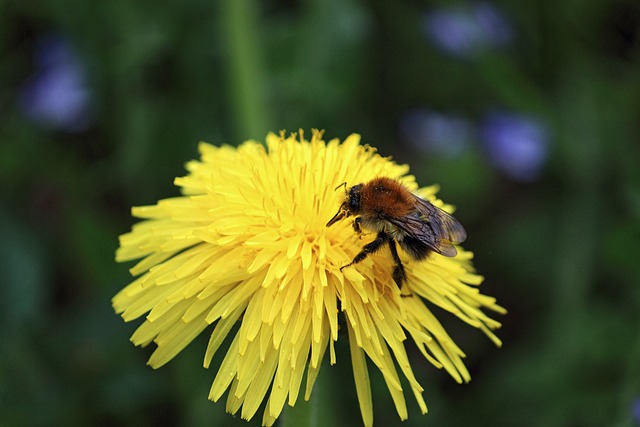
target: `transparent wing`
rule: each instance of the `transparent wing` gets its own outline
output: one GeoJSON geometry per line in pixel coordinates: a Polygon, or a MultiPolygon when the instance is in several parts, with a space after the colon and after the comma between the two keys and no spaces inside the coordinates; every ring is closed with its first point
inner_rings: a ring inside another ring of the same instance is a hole
{"type": "Polygon", "coordinates": [[[416,210],[412,213],[399,220],[389,220],[396,226],[403,230],[408,237],[414,242],[418,242],[428,247],[432,250],[445,256],[452,257],[456,255],[457,251],[453,245],[462,242],[466,239],[466,232],[462,225],[452,216],[443,210],[435,206],[426,200],[416,197],[416,210]]]}
{"type": "Polygon", "coordinates": [[[436,227],[438,235],[445,237],[452,243],[463,243],[466,239],[467,235],[465,230],[458,220],[448,213],[427,201],[417,197],[417,201],[416,206],[417,210],[421,215],[421,219],[422,219],[436,227]]]}

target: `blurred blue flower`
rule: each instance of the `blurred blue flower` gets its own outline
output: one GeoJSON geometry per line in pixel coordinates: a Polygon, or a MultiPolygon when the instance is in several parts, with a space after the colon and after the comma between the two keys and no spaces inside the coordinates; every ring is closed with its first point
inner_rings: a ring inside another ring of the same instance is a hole
{"type": "Polygon", "coordinates": [[[512,29],[504,15],[491,4],[482,2],[465,5],[449,6],[430,11],[424,16],[422,27],[427,37],[437,46],[444,51],[457,57],[468,58],[480,52],[505,46],[512,40],[512,29]]]}
{"type": "Polygon", "coordinates": [[[640,397],[637,397],[632,404],[632,414],[636,425],[640,426],[640,397]]]}
{"type": "Polygon", "coordinates": [[[470,123],[462,117],[454,115],[446,115],[441,113],[420,109],[415,109],[404,114],[400,121],[400,131],[403,137],[410,143],[417,148],[446,157],[453,157],[462,153],[470,144],[472,137],[472,131],[470,123]]]}
{"type": "Polygon", "coordinates": [[[546,161],[549,147],[549,139],[547,127],[538,119],[532,116],[508,112],[495,112],[488,115],[484,121],[481,132],[482,141],[489,158],[495,167],[515,180],[528,182],[537,179],[546,161]]]}
{"type": "Polygon", "coordinates": [[[80,60],[72,50],[67,40],[57,36],[51,36],[41,40],[36,50],[36,72],[27,82],[21,92],[20,101],[23,112],[30,119],[43,126],[70,132],[79,132],[84,130],[92,123],[92,114],[90,105],[91,97],[91,91],[86,82],[86,72],[80,60]]]}

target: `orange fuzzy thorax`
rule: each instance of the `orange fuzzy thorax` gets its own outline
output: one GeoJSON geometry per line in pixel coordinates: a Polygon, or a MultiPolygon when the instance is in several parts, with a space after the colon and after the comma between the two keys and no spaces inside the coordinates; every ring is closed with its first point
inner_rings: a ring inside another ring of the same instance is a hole
{"type": "Polygon", "coordinates": [[[407,215],[413,211],[415,204],[415,197],[408,189],[398,182],[392,179],[384,177],[378,177],[363,185],[361,192],[361,205],[364,216],[385,216],[395,218],[401,218],[407,215]]]}

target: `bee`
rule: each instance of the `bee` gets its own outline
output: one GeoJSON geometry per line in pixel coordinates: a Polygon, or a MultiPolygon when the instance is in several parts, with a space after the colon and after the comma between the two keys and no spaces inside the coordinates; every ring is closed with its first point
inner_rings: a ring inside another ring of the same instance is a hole
{"type": "Polygon", "coordinates": [[[370,254],[374,253],[387,244],[395,263],[393,278],[400,288],[407,279],[405,270],[397,251],[396,242],[415,261],[425,260],[432,252],[449,257],[454,257],[457,253],[454,244],[463,242],[466,238],[466,232],[462,225],[451,215],[427,201],[415,195],[399,182],[387,177],[378,177],[368,182],[358,184],[347,189],[346,181],[335,189],[345,186],[345,199],[338,211],[325,226],[329,227],[338,221],[354,215],[353,228],[356,233],[361,234],[363,228],[377,233],[376,238],[364,246],[351,262],[341,267],[340,270],[361,262],[370,254]]]}

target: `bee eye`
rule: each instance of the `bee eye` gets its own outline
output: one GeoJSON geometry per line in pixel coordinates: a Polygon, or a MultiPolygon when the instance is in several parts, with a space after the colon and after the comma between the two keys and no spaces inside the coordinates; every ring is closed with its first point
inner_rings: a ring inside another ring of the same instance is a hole
{"type": "Polygon", "coordinates": [[[349,209],[353,212],[359,212],[360,210],[360,193],[362,185],[360,184],[352,187],[349,192],[349,198],[348,203],[349,209]]]}

